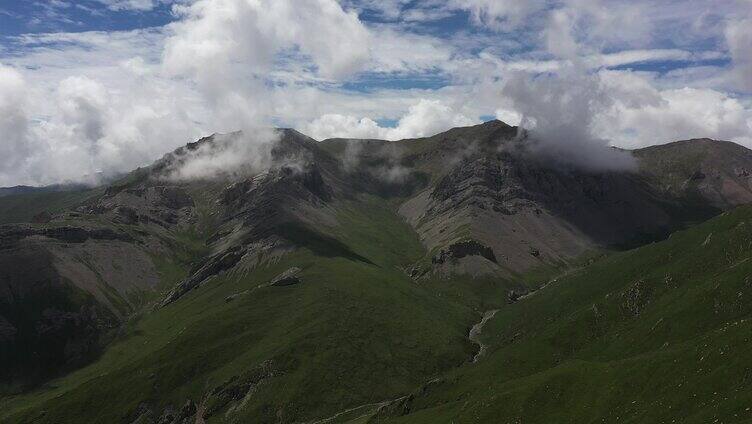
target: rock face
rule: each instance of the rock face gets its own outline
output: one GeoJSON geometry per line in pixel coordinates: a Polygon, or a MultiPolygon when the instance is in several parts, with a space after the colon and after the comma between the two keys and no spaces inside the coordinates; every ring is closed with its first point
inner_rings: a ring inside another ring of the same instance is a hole
{"type": "Polygon", "coordinates": [[[286,286],[293,285],[301,283],[301,279],[296,275],[303,270],[299,269],[301,268],[293,267],[284,272],[276,277],[270,281],[270,285],[275,286],[286,286]]]}
{"type": "Polygon", "coordinates": [[[492,262],[497,263],[496,258],[492,249],[474,240],[452,243],[448,248],[442,250],[432,258],[432,262],[441,264],[454,259],[459,259],[468,256],[480,256],[487,259],[492,262]]]}
{"type": "Polygon", "coordinates": [[[675,142],[637,150],[633,152],[640,162],[640,173],[664,194],[674,197],[693,198],[697,201],[706,201],[716,208],[724,209],[752,202],[752,151],[734,143],[707,139],[695,139],[675,142]]]}
{"type": "Polygon", "coordinates": [[[238,263],[242,257],[244,253],[241,246],[236,246],[228,250],[212,257],[187,279],[177,285],[164,299],[161,303],[162,307],[166,306],[175,301],[188,292],[198,287],[205,281],[211,277],[217,275],[226,270],[230,269],[238,263]]]}
{"type": "MultiPolygon", "coordinates": [[[[687,220],[706,218],[717,212],[712,192],[707,195],[708,200],[688,199],[686,193],[677,189],[667,193],[644,166],[638,171],[608,172],[587,170],[543,161],[525,150],[524,140],[502,123],[490,122],[479,126],[453,130],[454,137],[442,135],[423,141],[433,147],[409,159],[415,166],[433,169],[435,184],[415,194],[402,204],[400,211],[420,235],[427,248],[439,250],[432,262],[444,266],[445,259],[452,256],[451,249],[458,242],[469,239],[489,248],[494,254],[498,274],[520,272],[546,264],[563,263],[590,250],[605,247],[632,246],[663,237],[687,220]]],[[[651,152],[638,151],[634,154],[642,164],[652,163],[651,152]]],[[[752,165],[752,151],[742,161],[747,167],[752,165]]],[[[737,163],[734,169],[747,169],[737,163]]]]}
{"type": "MultiPolygon", "coordinates": [[[[114,328],[128,315],[142,307],[139,300],[142,293],[152,292],[158,289],[160,277],[154,264],[152,254],[145,245],[153,240],[147,232],[124,228],[118,214],[126,207],[114,204],[114,197],[105,195],[95,203],[81,206],[81,212],[64,214],[58,217],[45,216],[32,224],[15,224],[0,226],[0,314],[3,318],[0,333],[0,361],[11,366],[1,368],[0,381],[21,384],[35,384],[61,372],[86,363],[99,353],[101,335],[114,328]]],[[[157,188],[144,190],[144,195],[151,198],[154,205],[153,210],[139,209],[145,213],[157,214],[159,208],[178,206],[189,208],[187,201],[174,190],[157,188]]],[[[133,220],[134,225],[144,225],[137,220],[133,220]]]]}
{"type": "Polygon", "coordinates": [[[115,315],[86,292],[70,284],[64,273],[57,267],[54,253],[38,243],[21,239],[10,246],[8,242],[0,252],[0,334],[0,361],[7,366],[0,367],[0,380],[32,383],[63,370],[79,365],[92,358],[99,350],[98,340],[101,332],[114,326],[117,321],[115,315]]]}
{"type": "Polygon", "coordinates": [[[89,208],[87,212],[106,216],[115,222],[129,225],[144,224],[156,224],[163,227],[168,227],[191,221],[193,214],[194,201],[184,188],[175,186],[148,185],[156,183],[152,181],[147,184],[141,184],[134,187],[125,187],[113,186],[108,189],[103,197],[93,207],[89,208]]]}

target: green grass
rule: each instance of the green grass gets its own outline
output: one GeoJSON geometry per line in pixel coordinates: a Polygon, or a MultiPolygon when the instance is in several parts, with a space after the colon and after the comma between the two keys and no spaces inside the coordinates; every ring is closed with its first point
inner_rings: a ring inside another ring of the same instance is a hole
{"type": "Polygon", "coordinates": [[[223,400],[210,396],[209,404],[223,407],[209,422],[259,422],[292,421],[325,417],[354,406],[381,401],[408,392],[425,379],[463,364],[476,350],[466,339],[467,328],[477,319],[471,308],[451,301],[411,281],[399,267],[407,260],[424,254],[417,238],[403,221],[374,202],[365,207],[343,204],[340,210],[341,227],[333,229],[350,251],[362,258],[315,254],[321,246],[286,256],[282,261],[246,275],[229,273],[215,279],[166,308],[145,315],[130,324],[125,337],[112,344],[98,361],[31,394],[1,400],[3,422],[122,422],[143,402],[150,404],[159,415],[166,405],[181,406],[188,398],[199,401],[213,389],[234,378],[244,379],[269,360],[275,376],[264,379],[249,402],[223,404],[223,400]],[[257,287],[291,266],[302,267],[302,284],[286,287],[257,287]],[[247,290],[251,292],[228,303],[224,297],[247,290]],[[94,407],[105,399],[107,408],[94,407]],[[227,408],[234,408],[230,415],[224,415],[227,408]]]}
{"type": "Polygon", "coordinates": [[[36,192],[0,197],[0,224],[28,222],[36,215],[45,211],[53,214],[61,212],[81,204],[90,199],[102,194],[104,189],[98,188],[96,189],[80,190],[53,192],[36,192]]]}
{"type": "MultiPolygon", "coordinates": [[[[338,224],[329,228],[285,227],[289,237],[308,246],[251,272],[232,271],[218,276],[167,307],[135,316],[97,361],[30,393],[0,399],[0,422],[78,423],[83,422],[132,422],[139,405],[148,405],[158,417],[167,405],[178,409],[187,400],[205,401],[212,413],[207,422],[304,422],[339,415],[334,422],[458,423],[645,422],[752,422],[752,398],[752,330],[752,208],[740,208],[659,242],[630,251],[583,258],[582,267],[561,277],[533,295],[514,304],[507,304],[506,290],[521,283],[533,286],[549,278],[556,269],[537,269],[516,281],[465,277],[412,281],[403,269],[428,255],[414,231],[380,198],[366,198],[330,205],[338,224]],[[488,309],[500,310],[483,328],[482,339],[489,349],[479,363],[469,363],[478,348],[466,338],[469,329],[488,309]],[[377,414],[377,404],[413,393],[408,416],[377,414]],[[302,284],[272,288],[264,283],[292,266],[301,267],[302,284]],[[233,398],[225,394],[237,389],[241,396],[233,398]],[[229,303],[224,298],[244,292],[229,303]]],[[[180,255],[155,260],[166,285],[186,276],[186,267],[207,253],[201,241],[211,232],[211,221],[172,235],[180,255]]]]}
{"type": "Polygon", "coordinates": [[[541,422],[638,422],[751,422],[752,374],[748,359],[752,353],[751,337],[752,289],[752,208],[742,208],[714,219],[702,225],[673,235],[669,240],[611,256],[565,278],[529,298],[501,309],[483,331],[483,339],[490,345],[489,354],[477,365],[459,368],[445,375],[445,383],[439,389],[415,399],[410,415],[390,419],[394,422],[541,422]]]}

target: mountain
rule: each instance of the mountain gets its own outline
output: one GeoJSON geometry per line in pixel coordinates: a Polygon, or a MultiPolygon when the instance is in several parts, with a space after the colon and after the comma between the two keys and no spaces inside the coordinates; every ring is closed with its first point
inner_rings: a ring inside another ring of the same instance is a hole
{"type": "MultiPolygon", "coordinates": [[[[631,170],[589,170],[544,159],[530,152],[528,139],[515,127],[494,121],[419,139],[395,141],[332,139],[318,142],[292,129],[279,129],[277,142],[255,146],[254,155],[238,167],[186,178],[209,160],[226,160],[253,135],[214,135],[189,144],[107,186],[83,190],[58,202],[55,193],[8,195],[0,199],[0,222],[17,222],[0,226],[0,381],[3,422],[279,422],[383,420],[399,422],[495,422],[493,417],[534,422],[609,420],[616,411],[633,420],[669,417],[700,421],[718,408],[708,403],[682,409],[689,392],[671,389],[674,380],[655,381],[675,409],[661,412],[655,402],[631,409],[625,399],[643,394],[645,387],[607,375],[649,375],[652,362],[675,372],[690,370],[688,363],[672,366],[669,360],[698,350],[700,341],[749,313],[740,300],[732,302],[746,259],[747,202],[752,196],[752,151],[726,141],[690,140],[633,151],[637,166],[631,170]],[[606,387],[614,395],[595,406],[590,399],[606,387]],[[27,214],[5,214],[7,200],[27,214]],[[666,340],[678,356],[662,357],[666,340]],[[723,305],[706,314],[711,297],[723,305]],[[728,290],[715,287],[722,278],[729,279],[728,290]],[[582,390],[565,385],[574,380],[582,390]]],[[[692,380],[692,384],[725,384],[717,372],[745,372],[740,362],[712,361],[707,379],[692,380]]]]}

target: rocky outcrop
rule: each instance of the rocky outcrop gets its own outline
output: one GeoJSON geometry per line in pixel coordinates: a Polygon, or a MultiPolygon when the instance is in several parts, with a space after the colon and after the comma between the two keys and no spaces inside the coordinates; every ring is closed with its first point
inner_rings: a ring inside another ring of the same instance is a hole
{"type": "Polygon", "coordinates": [[[432,258],[432,262],[436,264],[442,264],[454,259],[459,259],[468,256],[480,256],[487,259],[492,262],[496,263],[497,261],[493,251],[490,247],[484,245],[474,240],[467,240],[454,243],[442,250],[432,258]]]}
{"type": "Polygon", "coordinates": [[[205,419],[214,416],[225,410],[234,403],[242,400],[253,395],[259,388],[263,384],[268,380],[282,373],[275,365],[273,361],[265,361],[242,375],[232,377],[228,380],[211,390],[206,400],[206,406],[205,419]]]}
{"type": "Polygon", "coordinates": [[[622,301],[621,308],[625,315],[636,318],[639,317],[650,302],[652,291],[651,289],[644,280],[639,280],[634,283],[621,295],[622,301]]]}
{"type": "Polygon", "coordinates": [[[228,270],[235,266],[246,252],[243,246],[236,246],[209,259],[187,279],[177,285],[161,302],[160,307],[164,307],[172,303],[190,291],[198,287],[211,277],[219,274],[224,271],[228,270]]]}
{"type": "Polygon", "coordinates": [[[194,401],[188,399],[179,410],[170,405],[164,408],[163,412],[157,418],[147,403],[140,404],[136,411],[131,415],[130,424],[195,424],[203,422],[203,415],[197,416],[200,412],[198,407],[194,401]]]}
{"type": "MultiPolygon", "coordinates": [[[[683,198],[663,195],[653,180],[636,171],[599,171],[553,163],[524,150],[524,140],[516,137],[504,140],[476,139],[474,146],[463,151],[457,146],[436,143],[433,149],[454,148],[455,161],[451,161],[427,154],[417,159],[415,166],[442,170],[436,173],[434,186],[416,194],[401,206],[400,211],[414,227],[429,250],[442,249],[433,259],[434,263],[444,264],[453,255],[446,247],[458,239],[472,239],[492,249],[496,262],[503,269],[520,272],[539,266],[563,263],[592,249],[630,247],[661,238],[687,221],[704,219],[712,215],[712,208],[697,202],[689,203],[683,198]]],[[[683,174],[681,181],[693,180],[693,184],[703,187],[715,180],[703,167],[701,173],[683,174]]],[[[734,179],[745,162],[752,166],[752,151],[748,159],[735,164],[734,179]]],[[[736,185],[726,185],[721,189],[726,193],[733,191],[743,197],[745,192],[735,189],[736,185]]],[[[637,160],[643,161],[648,152],[639,152],[637,160]]],[[[463,145],[472,145],[470,138],[463,145]]]]}
{"type": "Polygon", "coordinates": [[[292,267],[281,274],[272,279],[269,284],[272,286],[286,286],[293,285],[301,283],[301,279],[296,275],[303,270],[297,267],[292,267]]]}
{"type": "Polygon", "coordinates": [[[112,187],[94,205],[83,208],[87,214],[104,215],[109,217],[115,222],[130,225],[147,224],[155,224],[164,228],[168,228],[184,222],[189,222],[193,217],[195,203],[184,187],[176,186],[151,185],[155,182],[148,179],[132,187],[112,187]]]}
{"type": "Polygon", "coordinates": [[[133,241],[132,237],[128,234],[116,231],[110,228],[102,227],[84,227],[67,225],[42,228],[20,224],[12,225],[0,226],[0,249],[9,248],[15,246],[17,242],[23,239],[34,236],[41,236],[67,243],[83,243],[90,239],[97,240],[116,240],[128,242],[133,241]]]}

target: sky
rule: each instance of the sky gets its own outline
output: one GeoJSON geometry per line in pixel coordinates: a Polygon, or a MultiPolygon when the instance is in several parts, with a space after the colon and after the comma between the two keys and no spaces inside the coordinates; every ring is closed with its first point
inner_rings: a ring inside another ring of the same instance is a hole
{"type": "Polygon", "coordinates": [[[530,130],[541,138],[549,152],[572,161],[610,163],[614,159],[597,153],[607,146],[631,148],[701,137],[730,140],[752,148],[752,0],[526,0],[35,0],[0,0],[0,186],[92,180],[101,173],[123,172],[147,164],[179,146],[209,134],[243,130],[252,136],[258,128],[293,127],[319,140],[331,137],[399,139],[426,136],[457,126],[471,125],[495,118],[530,130]]]}

